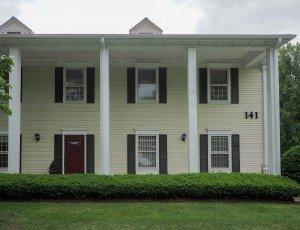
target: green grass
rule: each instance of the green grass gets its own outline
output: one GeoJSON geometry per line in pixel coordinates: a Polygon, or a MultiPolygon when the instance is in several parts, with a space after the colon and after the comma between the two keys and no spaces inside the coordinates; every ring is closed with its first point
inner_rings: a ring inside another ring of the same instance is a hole
{"type": "Polygon", "coordinates": [[[55,203],[47,202],[2,202],[0,205],[0,229],[200,229],[198,228],[207,229],[299,229],[300,223],[300,205],[289,203],[283,203],[233,202],[229,203],[225,202],[184,202],[180,203],[162,202],[116,202],[112,203],[82,202],[59,202],[55,203]]]}

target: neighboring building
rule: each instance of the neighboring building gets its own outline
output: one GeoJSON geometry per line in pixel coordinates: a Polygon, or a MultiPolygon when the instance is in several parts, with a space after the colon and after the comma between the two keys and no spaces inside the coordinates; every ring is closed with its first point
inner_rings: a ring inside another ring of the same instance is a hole
{"type": "Polygon", "coordinates": [[[0,170],[12,173],[47,173],[50,164],[53,160],[61,173],[75,173],[93,172],[101,174],[134,173],[182,173],[206,171],[245,172],[261,172],[280,175],[279,79],[278,72],[278,48],[294,38],[294,35],[164,34],[160,28],[146,18],[131,29],[129,34],[35,34],[25,25],[13,17],[0,27],[0,54],[10,54],[14,61],[13,71],[9,74],[12,116],[0,115],[0,170]]]}

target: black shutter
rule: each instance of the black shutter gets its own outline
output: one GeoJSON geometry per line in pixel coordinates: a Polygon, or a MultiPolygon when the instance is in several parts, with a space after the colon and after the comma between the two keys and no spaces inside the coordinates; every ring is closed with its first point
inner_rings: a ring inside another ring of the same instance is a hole
{"type": "Polygon", "coordinates": [[[86,86],[87,94],[86,92],[87,98],[86,103],[95,103],[95,68],[93,67],[87,67],[86,71],[87,73],[86,86]]]}
{"type": "Polygon", "coordinates": [[[127,103],[135,103],[135,68],[127,68],[127,103]]]}
{"type": "Polygon", "coordinates": [[[199,71],[199,102],[202,103],[208,103],[207,98],[207,68],[200,68],[199,71]]]}
{"type": "Polygon", "coordinates": [[[135,136],[134,134],[131,134],[127,135],[127,170],[128,174],[135,174],[136,170],[136,168],[135,163],[136,165],[135,158],[135,136]]]}
{"type": "Polygon", "coordinates": [[[240,172],[240,146],[239,135],[237,134],[233,134],[232,136],[231,134],[232,148],[232,172],[240,172]]]}
{"type": "Polygon", "coordinates": [[[159,135],[159,173],[162,174],[167,174],[168,167],[167,162],[167,135],[159,135]]]}
{"type": "Polygon", "coordinates": [[[23,90],[23,67],[21,67],[21,84],[20,97],[20,101],[22,104],[23,100],[23,96],[22,98],[23,90]]]}
{"type": "Polygon", "coordinates": [[[94,173],[94,155],[95,151],[94,146],[94,135],[86,135],[86,167],[86,172],[89,173],[94,173]]]}
{"type": "Polygon", "coordinates": [[[159,68],[159,103],[167,103],[167,68],[159,68]]]}
{"type": "Polygon", "coordinates": [[[234,104],[238,104],[239,102],[239,69],[237,68],[232,68],[230,69],[231,77],[231,103],[234,104]]]}
{"type": "Polygon", "coordinates": [[[201,134],[200,137],[200,172],[208,172],[208,135],[201,134]]]}
{"type": "Polygon", "coordinates": [[[54,135],[54,160],[55,166],[58,172],[58,173],[62,173],[62,146],[63,148],[62,143],[62,135],[58,134],[54,135]]]}
{"type": "Polygon", "coordinates": [[[20,152],[19,167],[19,173],[23,172],[22,171],[22,134],[20,134],[20,152]]]}
{"type": "Polygon", "coordinates": [[[63,67],[55,67],[55,103],[62,103],[63,101],[63,67]]]}

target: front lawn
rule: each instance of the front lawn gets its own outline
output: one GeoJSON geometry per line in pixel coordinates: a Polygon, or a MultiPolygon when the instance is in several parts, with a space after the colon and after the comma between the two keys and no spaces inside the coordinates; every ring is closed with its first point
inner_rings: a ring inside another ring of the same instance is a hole
{"type": "Polygon", "coordinates": [[[299,229],[300,223],[300,205],[289,203],[250,203],[235,202],[231,203],[223,202],[184,202],[180,203],[162,202],[155,202],[139,203],[135,202],[103,203],[90,202],[86,203],[80,202],[71,203],[67,202],[58,202],[54,203],[48,202],[2,202],[0,205],[0,228],[5,229],[111,229],[218,229],[299,229]]]}

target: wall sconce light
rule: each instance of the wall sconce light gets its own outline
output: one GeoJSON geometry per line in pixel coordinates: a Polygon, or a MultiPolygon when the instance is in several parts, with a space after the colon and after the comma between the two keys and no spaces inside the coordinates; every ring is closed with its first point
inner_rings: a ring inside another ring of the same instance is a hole
{"type": "Polygon", "coordinates": [[[36,133],[35,133],[34,137],[35,135],[36,144],[39,140],[40,142],[40,134],[36,133]]]}
{"type": "Polygon", "coordinates": [[[186,139],[186,133],[184,133],[181,135],[181,139],[184,143],[186,139]]]}

